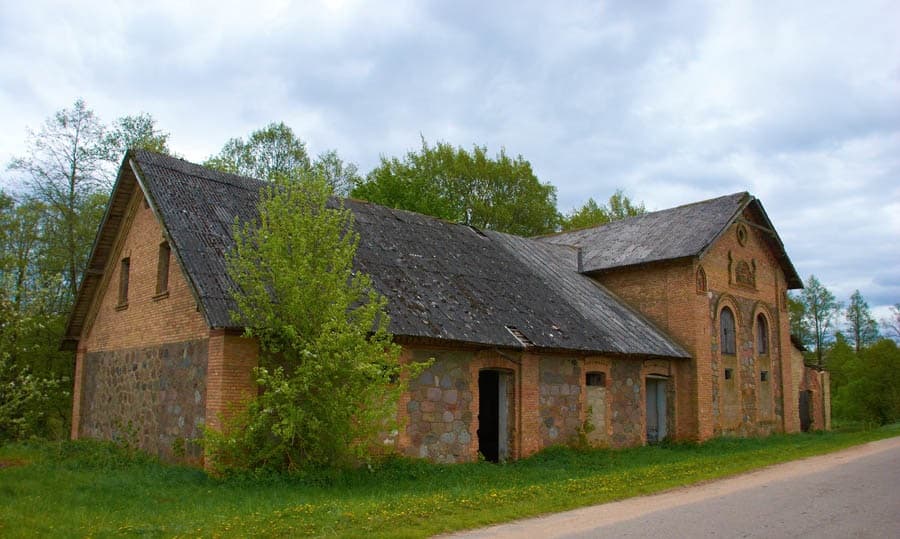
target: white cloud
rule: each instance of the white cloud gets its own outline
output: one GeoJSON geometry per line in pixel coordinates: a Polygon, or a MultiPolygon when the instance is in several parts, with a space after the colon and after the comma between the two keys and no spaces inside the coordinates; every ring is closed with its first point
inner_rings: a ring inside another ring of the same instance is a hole
{"type": "Polygon", "coordinates": [[[653,210],[744,189],[758,195],[778,228],[801,275],[815,274],[841,298],[858,287],[874,304],[900,302],[900,38],[891,2],[618,2],[452,2],[273,1],[255,2],[84,2],[69,4],[35,1],[0,4],[0,112],[6,129],[0,132],[0,161],[23,152],[24,126],[38,127],[45,117],[81,96],[106,119],[146,110],[170,133],[173,148],[190,159],[202,161],[230,137],[241,136],[271,121],[286,121],[315,153],[333,147],[366,170],[376,164],[379,154],[398,155],[419,145],[419,135],[464,146],[483,144],[529,158],[539,177],[558,186],[560,210],[566,211],[591,196],[602,200],[618,186],[653,210]]]}

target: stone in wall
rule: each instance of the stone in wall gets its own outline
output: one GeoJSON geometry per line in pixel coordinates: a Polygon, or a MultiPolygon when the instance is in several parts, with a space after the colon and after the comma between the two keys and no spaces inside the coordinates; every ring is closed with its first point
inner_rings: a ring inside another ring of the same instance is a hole
{"type": "Polygon", "coordinates": [[[165,459],[199,459],[202,453],[196,441],[201,435],[205,417],[206,377],[208,354],[208,340],[197,340],[150,347],[88,353],[84,357],[82,404],[81,436],[119,441],[136,445],[145,451],[165,459]]]}
{"type": "Polygon", "coordinates": [[[641,362],[624,359],[615,359],[612,363],[610,374],[609,391],[611,405],[612,447],[619,447],[637,446],[643,444],[643,416],[642,411],[644,407],[641,374],[641,362]]]}
{"type": "Polygon", "coordinates": [[[540,431],[543,446],[573,442],[582,426],[581,413],[581,370],[577,361],[571,358],[549,357],[542,357],[539,364],[540,376],[539,398],[540,408],[540,431]]]}
{"type": "Polygon", "coordinates": [[[407,404],[408,423],[406,429],[410,442],[405,452],[410,456],[424,458],[437,462],[452,463],[471,459],[470,448],[474,435],[472,382],[469,378],[468,366],[473,357],[472,353],[442,351],[438,352],[420,351],[413,352],[413,360],[420,362],[433,358],[433,364],[409,384],[409,400],[407,404]]]}

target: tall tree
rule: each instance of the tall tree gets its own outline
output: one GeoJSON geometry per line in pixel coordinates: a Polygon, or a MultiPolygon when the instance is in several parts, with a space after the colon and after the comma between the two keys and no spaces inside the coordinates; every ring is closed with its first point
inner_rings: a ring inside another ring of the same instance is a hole
{"type": "Polygon", "coordinates": [[[219,154],[208,159],[203,165],[223,171],[264,180],[272,180],[278,177],[295,178],[311,169],[311,165],[305,143],[296,136],[291,128],[282,122],[274,122],[261,129],[252,132],[247,138],[232,138],[226,142],[219,154]]]}
{"type": "Polygon", "coordinates": [[[328,150],[318,155],[312,166],[313,172],[323,178],[332,188],[335,195],[343,197],[347,197],[353,187],[362,181],[356,164],[343,161],[339,156],[336,150],[328,150]]]}
{"type": "Polygon", "coordinates": [[[117,165],[127,149],[141,149],[166,154],[171,154],[168,144],[169,133],[161,131],[156,125],[156,121],[150,114],[141,113],[137,115],[125,116],[116,119],[108,130],[105,141],[110,160],[117,165]]]}
{"type": "Polygon", "coordinates": [[[629,217],[640,215],[647,212],[643,203],[634,204],[624,193],[622,189],[617,189],[614,194],[610,196],[606,204],[599,205],[593,198],[589,198],[583,206],[571,212],[561,220],[561,229],[565,231],[593,227],[629,217]]]}
{"type": "Polygon", "coordinates": [[[28,130],[28,156],[13,159],[9,167],[24,174],[31,196],[47,205],[49,220],[48,229],[58,240],[59,269],[54,267],[62,274],[67,291],[68,300],[74,298],[82,272],[86,263],[98,219],[97,215],[90,215],[93,195],[105,193],[111,182],[107,166],[109,162],[109,150],[106,141],[106,131],[103,125],[82,99],[77,99],[72,108],[59,110],[36,132],[28,130]]]}
{"type": "Polygon", "coordinates": [[[790,293],[788,297],[788,304],[791,334],[797,337],[805,346],[810,347],[812,346],[811,334],[806,317],[806,307],[801,294],[790,293]]]}
{"type": "Polygon", "coordinates": [[[261,129],[252,132],[245,140],[241,138],[233,138],[226,142],[219,154],[209,158],[203,165],[222,171],[265,180],[287,179],[298,181],[311,172],[324,179],[337,196],[347,196],[352,186],[360,182],[358,167],[354,163],[342,161],[336,150],[329,150],[319,154],[315,160],[311,162],[304,142],[297,137],[292,129],[282,122],[274,122],[261,129]]]}
{"type": "Polygon", "coordinates": [[[40,274],[42,245],[41,230],[45,207],[39,201],[33,200],[18,204],[11,197],[0,191],[0,295],[12,301],[12,305],[18,312],[28,302],[32,291],[40,286],[40,274]]]}
{"type": "Polygon", "coordinates": [[[352,196],[380,204],[421,213],[477,227],[526,236],[554,232],[559,218],[556,208],[556,190],[552,185],[541,183],[535,175],[529,162],[520,156],[511,159],[503,149],[493,157],[488,155],[486,147],[473,146],[472,152],[441,142],[431,147],[423,137],[419,151],[410,151],[403,159],[382,157],[380,165],[370,172],[365,180],[352,190],[352,196]]]}
{"type": "Polygon", "coordinates": [[[808,279],[801,295],[801,300],[804,304],[805,314],[805,320],[811,332],[812,341],[815,348],[815,353],[818,367],[822,366],[825,347],[833,330],[835,317],[841,307],[834,295],[812,274],[808,279]]]}
{"type": "Polygon", "coordinates": [[[879,336],[877,323],[871,315],[868,304],[857,289],[851,296],[850,301],[844,314],[849,326],[850,337],[854,344],[855,351],[858,354],[862,348],[875,342],[879,336]]]}
{"type": "Polygon", "coordinates": [[[881,320],[882,326],[888,336],[896,341],[900,342],[900,302],[890,307],[890,316],[881,320]]]}

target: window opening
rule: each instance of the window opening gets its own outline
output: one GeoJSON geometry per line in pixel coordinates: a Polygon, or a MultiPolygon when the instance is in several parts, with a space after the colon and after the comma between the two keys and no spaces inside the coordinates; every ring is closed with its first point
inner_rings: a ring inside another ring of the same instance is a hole
{"type": "Polygon", "coordinates": [[[129,276],[130,270],[130,258],[122,258],[120,266],[120,276],[119,289],[118,306],[126,306],[128,301],[129,276]]]}
{"type": "Polygon", "coordinates": [[[757,317],[757,354],[762,355],[768,354],[769,348],[769,337],[766,317],[760,314],[757,317]]]}
{"type": "Polygon", "coordinates": [[[725,368],[724,375],[725,380],[729,380],[733,378],[733,369],[729,368],[725,368]]]}
{"type": "Polygon", "coordinates": [[[705,293],[707,290],[707,277],[704,269],[701,266],[697,271],[697,276],[696,287],[698,293],[705,293]]]}
{"type": "Polygon", "coordinates": [[[587,372],[586,375],[586,386],[596,386],[605,387],[606,383],[606,376],[604,372],[587,372]]]}
{"type": "Polygon", "coordinates": [[[732,355],[736,354],[736,344],[735,323],[734,316],[730,308],[724,307],[720,314],[720,329],[721,349],[722,353],[732,355]]]}
{"type": "Polygon", "coordinates": [[[769,372],[767,371],[761,371],[760,374],[760,381],[764,382],[768,381],[769,376],[769,372]]]}
{"type": "Polygon", "coordinates": [[[162,242],[159,247],[156,295],[165,294],[168,290],[168,279],[171,251],[168,242],[162,242]]]}

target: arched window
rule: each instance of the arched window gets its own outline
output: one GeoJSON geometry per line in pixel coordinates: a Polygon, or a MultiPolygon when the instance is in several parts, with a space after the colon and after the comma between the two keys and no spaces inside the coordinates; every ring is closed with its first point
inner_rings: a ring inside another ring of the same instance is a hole
{"type": "Polygon", "coordinates": [[[758,314],[756,322],[756,335],[757,355],[764,355],[768,354],[769,348],[769,337],[767,320],[763,314],[758,314]]]}
{"type": "Polygon", "coordinates": [[[735,322],[734,315],[730,308],[724,307],[720,314],[720,331],[721,353],[732,355],[736,354],[736,341],[735,322]]]}

